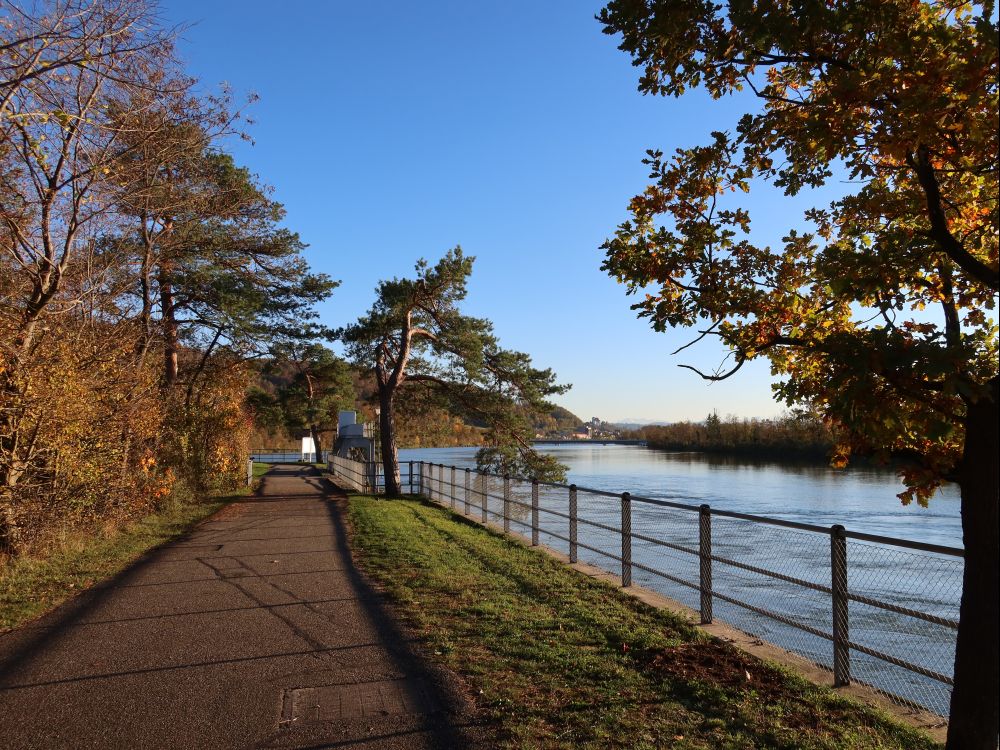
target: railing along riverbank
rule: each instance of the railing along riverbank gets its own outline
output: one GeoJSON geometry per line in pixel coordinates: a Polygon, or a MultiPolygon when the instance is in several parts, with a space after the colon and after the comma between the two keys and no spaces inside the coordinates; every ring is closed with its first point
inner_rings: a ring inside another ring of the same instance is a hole
{"type": "MultiPolygon", "coordinates": [[[[303,461],[301,449],[278,448],[258,448],[250,450],[250,460],[262,463],[298,463],[303,461]]],[[[328,451],[322,451],[322,458],[316,458],[314,454],[307,454],[316,459],[316,463],[324,463],[328,455],[328,451]]]]}
{"type": "MultiPolygon", "coordinates": [[[[402,491],[422,495],[457,512],[568,554],[571,562],[584,561],[620,575],[623,587],[637,583],[661,592],[698,611],[703,624],[717,619],[803,656],[829,671],[834,685],[867,684],[899,703],[948,715],[964,556],[961,549],[851,531],[839,526],[825,527],[671,501],[497,475],[451,466],[413,461],[401,463],[402,491]]],[[[334,457],[327,466],[361,492],[377,494],[384,492],[383,466],[334,457]]]]}

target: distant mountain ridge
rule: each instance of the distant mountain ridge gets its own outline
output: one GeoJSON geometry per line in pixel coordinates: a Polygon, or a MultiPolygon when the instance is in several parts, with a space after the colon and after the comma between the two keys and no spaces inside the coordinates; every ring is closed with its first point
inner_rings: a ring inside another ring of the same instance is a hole
{"type": "Polygon", "coordinates": [[[615,427],[624,430],[636,430],[643,427],[656,426],[664,426],[674,423],[670,421],[660,421],[638,420],[628,419],[623,421],[616,421],[608,423],[615,427]]]}

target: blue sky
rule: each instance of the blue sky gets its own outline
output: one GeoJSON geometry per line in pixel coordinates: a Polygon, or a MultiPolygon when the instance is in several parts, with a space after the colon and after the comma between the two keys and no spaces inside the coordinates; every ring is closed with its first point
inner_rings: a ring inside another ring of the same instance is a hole
{"type": "MultiPolygon", "coordinates": [[[[708,384],[677,364],[714,368],[726,354],[708,343],[674,358],[669,353],[691,337],[690,330],[656,334],[633,315],[623,288],[599,270],[603,254],[599,247],[625,217],[628,199],[644,187],[648,173],[641,163],[646,148],[670,149],[706,142],[709,130],[731,128],[746,102],[714,101],[697,92],[679,100],[642,97],[636,91],[637,71],[593,17],[602,5],[588,2],[398,2],[368,3],[240,0],[163,0],[165,21],[194,24],[184,32],[178,49],[188,68],[209,89],[227,81],[239,98],[253,91],[261,98],[251,109],[253,146],[235,140],[228,146],[239,161],[261,176],[288,210],[286,224],[310,244],[306,254],[311,266],[343,282],[320,312],[327,325],[345,325],[369,308],[378,279],[410,274],[418,257],[434,260],[455,244],[477,259],[465,310],[492,319],[503,345],[530,353],[537,365],[551,368],[574,388],[556,401],[586,419],[665,421],[703,418],[711,409],[743,416],[773,416],[783,409],[771,399],[768,364],[755,362],[724,383],[708,384]]],[[[750,205],[759,235],[776,241],[809,201],[790,201],[768,193],[750,205]]]]}

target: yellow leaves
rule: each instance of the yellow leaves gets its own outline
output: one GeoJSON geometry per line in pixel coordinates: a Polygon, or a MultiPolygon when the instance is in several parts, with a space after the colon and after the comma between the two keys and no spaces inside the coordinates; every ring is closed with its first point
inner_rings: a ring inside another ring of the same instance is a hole
{"type": "Polygon", "coordinates": [[[837,469],[843,469],[847,467],[849,462],[850,449],[844,446],[837,446],[833,455],[830,460],[830,467],[837,469]]]}

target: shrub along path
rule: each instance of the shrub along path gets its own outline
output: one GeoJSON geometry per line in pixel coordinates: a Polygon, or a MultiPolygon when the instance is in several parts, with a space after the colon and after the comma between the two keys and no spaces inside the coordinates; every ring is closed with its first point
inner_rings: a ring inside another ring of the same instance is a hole
{"type": "Polygon", "coordinates": [[[424,662],[353,566],[341,513],[344,496],[311,467],[279,466],[266,476],[258,495],[228,506],[178,542],[158,548],[115,577],[87,591],[42,618],[0,636],[0,744],[3,748],[116,747],[140,748],[353,747],[402,748],[486,746],[490,738],[451,672],[424,662]]]}
{"type": "Polygon", "coordinates": [[[427,638],[427,648],[442,664],[466,676],[488,716],[498,724],[506,745],[518,748],[755,748],[816,749],[931,748],[937,745],[914,730],[900,726],[878,712],[853,703],[723,643],[705,637],[679,619],[645,605],[608,584],[585,577],[550,558],[437,507],[415,501],[380,501],[356,495],[350,499],[354,550],[363,569],[379,582],[413,631],[427,638]]]}

